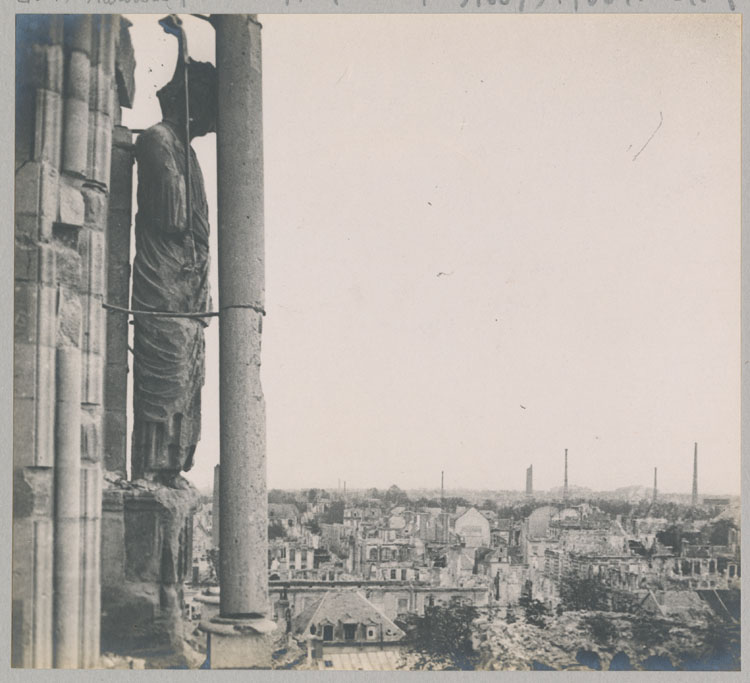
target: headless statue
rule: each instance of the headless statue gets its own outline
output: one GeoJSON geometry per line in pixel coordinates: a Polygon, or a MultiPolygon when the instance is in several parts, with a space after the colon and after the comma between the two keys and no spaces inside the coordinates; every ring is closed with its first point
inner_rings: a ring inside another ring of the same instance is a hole
{"type": "MultiPolygon", "coordinates": [[[[136,141],[135,150],[138,172],[136,235],[136,251],[133,266],[132,308],[137,311],[198,313],[210,310],[209,277],[208,211],[202,174],[194,150],[189,146],[190,195],[188,208],[186,188],[186,159],[184,66],[179,65],[172,79],[158,94],[164,120],[142,133],[136,141]]],[[[205,373],[204,329],[209,319],[134,314],[134,421],[132,443],[132,479],[146,479],[179,488],[185,485],[180,473],[191,469],[201,429],[201,394],[205,373]]],[[[215,130],[216,106],[216,75],[213,65],[189,60],[188,65],[190,117],[190,138],[215,130]]]]}

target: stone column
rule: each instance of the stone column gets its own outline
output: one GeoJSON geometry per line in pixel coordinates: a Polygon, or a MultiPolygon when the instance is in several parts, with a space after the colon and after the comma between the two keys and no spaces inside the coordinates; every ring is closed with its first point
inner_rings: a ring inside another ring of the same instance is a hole
{"type": "Polygon", "coordinates": [[[260,23],[252,15],[218,15],[213,18],[216,29],[216,62],[218,74],[218,96],[217,155],[220,339],[220,491],[221,511],[220,534],[220,615],[205,626],[209,636],[209,660],[212,668],[270,667],[271,646],[267,635],[276,627],[266,616],[268,611],[267,510],[265,446],[265,409],[260,377],[260,356],[264,293],[264,233],[260,23]]]}
{"type": "MultiPolygon", "coordinates": [[[[107,256],[107,298],[108,303],[128,309],[130,293],[130,264],[132,175],[133,163],[131,130],[118,125],[114,130],[111,160],[111,177],[106,238],[107,256]]],[[[128,344],[129,317],[124,314],[112,311],[106,317],[106,344],[105,349],[103,433],[105,470],[126,479],[127,473],[127,385],[129,369],[128,344]]]]}
{"type": "Polygon", "coordinates": [[[88,156],[88,132],[90,76],[90,59],[92,28],[92,15],[83,15],[79,17],[69,17],[69,24],[66,28],[66,39],[69,49],[65,87],[63,153],[63,170],[82,177],[86,176],[88,156]]]}
{"type": "Polygon", "coordinates": [[[266,556],[267,534],[264,400],[260,380],[260,341],[264,300],[263,192],[260,56],[260,26],[248,17],[226,15],[217,20],[217,63],[219,78],[219,110],[217,146],[220,327],[220,404],[221,426],[220,453],[220,497],[223,509],[221,533],[222,616],[246,616],[265,613],[268,601],[266,556]]]}
{"type": "Polygon", "coordinates": [[[80,350],[75,347],[62,347],[57,349],[57,392],[55,430],[55,514],[53,640],[54,666],[58,668],[77,668],[79,661],[80,542],[80,490],[81,402],[80,381],[81,369],[80,350]]]}
{"type": "Polygon", "coordinates": [[[13,633],[12,660],[15,667],[94,667],[99,659],[102,364],[104,359],[105,233],[109,174],[109,129],[132,79],[120,68],[115,79],[115,52],[128,43],[127,25],[117,16],[19,15],[17,25],[17,52],[15,278],[14,484],[13,633]]]}

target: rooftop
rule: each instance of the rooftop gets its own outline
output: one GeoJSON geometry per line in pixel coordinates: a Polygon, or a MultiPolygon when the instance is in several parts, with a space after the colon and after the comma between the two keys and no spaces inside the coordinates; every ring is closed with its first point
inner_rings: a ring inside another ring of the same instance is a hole
{"type": "Polygon", "coordinates": [[[396,642],[401,640],[405,634],[401,629],[373,604],[355,590],[333,589],[326,592],[319,598],[310,603],[294,620],[294,629],[296,633],[307,635],[310,631],[310,626],[326,622],[332,624],[341,623],[382,624],[384,642],[396,642]]]}

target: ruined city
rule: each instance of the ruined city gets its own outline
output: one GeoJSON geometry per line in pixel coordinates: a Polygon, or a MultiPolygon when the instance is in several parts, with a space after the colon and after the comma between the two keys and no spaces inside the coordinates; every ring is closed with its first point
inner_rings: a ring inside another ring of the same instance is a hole
{"type": "MultiPolygon", "coordinates": [[[[613,260],[596,272],[601,288],[573,280],[568,263],[546,281],[565,242],[571,262],[588,238],[535,239],[498,278],[498,262],[526,230],[486,218],[454,240],[452,210],[463,219],[485,200],[476,196],[455,210],[459,190],[440,194],[437,178],[418,209],[409,208],[417,191],[392,187],[375,200],[351,189],[357,221],[398,200],[421,237],[392,243],[376,246],[385,218],[369,233],[342,216],[336,249],[358,235],[361,260],[304,241],[302,223],[278,217],[304,185],[281,186],[279,174],[298,170],[281,143],[295,131],[264,113],[264,59],[277,77],[294,41],[316,34],[301,22],[284,39],[261,49],[261,23],[256,15],[19,14],[16,18],[15,210],[13,441],[12,666],[18,668],[105,669],[728,671],[740,670],[741,537],[739,496],[732,473],[739,463],[736,424],[736,331],[730,322],[700,347],[691,332],[659,324],[673,304],[679,321],[702,328],[731,315],[715,301],[699,309],[680,280],[672,300],[651,312],[652,347],[641,325],[617,328],[623,302],[631,296],[633,321],[662,285],[634,294],[636,277],[610,278],[613,260]],[[276,293],[292,281],[302,292],[295,301],[266,296],[266,252],[276,293]],[[370,277],[386,299],[369,298],[359,273],[386,253],[370,277]],[[422,278],[416,285],[380,274],[389,261],[422,278]],[[526,271],[543,283],[517,299],[513,287],[526,271]],[[635,442],[649,447],[607,479],[635,442]],[[435,249],[443,238],[441,259],[419,263],[412,253],[435,249]],[[283,316],[293,306],[312,311],[306,325],[283,316]],[[452,264],[466,244],[467,286],[452,264]],[[320,275],[294,280],[303,262],[320,275]],[[695,389],[682,346],[704,388],[695,389]],[[615,437],[600,446],[599,424],[615,437]],[[573,449],[569,434],[594,444],[573,449]],[[489,234],[494,251],[472,243],[489,234]],[[598,327],[588,320],[592,311],[604,312],[598,327]],[[697,306],[693,316],[674,303],[697,306]]],[[[372,162],[379,180],[406,159],[432,166],[430,155],[375,141],[366,153],[342,137],[331,158],[353,149],[359,174],[372,162]]],[[[299,215],[322,214],[308,233],[322,241],[333,202],[319,201],[313,156],[303,177],[313,188],[299,215]]],[[[736,300],[734,283],[710,279],[730,270],[718,256],[706,268],[712,289],[736,300]]],[[[349,44],[381,40],[375,18],[354,25],[349,44]]],[[[337,55],[324,82],[350,87],[350,70],[337,55]]],[[[341,110],[360,120],[374,104],[352,95],[341,110]]],[[[447,176],[452,183],[465,153],[449,153],[447,176]]],[[[472,107],[465,107],[450,126],[457,141],[472,107]]],[[[649,161],[650,134],[635,156],[643,168],[649,161]]],[[[411,25],[427,46],[437,42],[423,26],[411,25]]],[[[716,24],[731,45],[737,24],[716,24]]],[[[377,119],[402,111],[389,100],[377,119]]],[[[503,42],[490,32],[483,39],[490,49],[503,42]]],[[[501,156],[521,145],[504,138],[501,156]]],[[[622,247],[641,258],[648,247],[622,247]]],[[[485,177],[483,160],[469,182],[485,177]]],[[[657,269],[637,261],[635,274],[657,269]]],[[[719,203],[705,192],[713,216],[719,203]]],[[[627,147],[623,168],[636,161],[627,147]]],[[[310,116],[330,116],[321,104],[310,116]]]]}
{"type": "MultiPolygon", "coordinates": [[[[278,628],[273,667],[345,670],[737,670],[740,665],[740,522],[738,497],[699,496],[696,473],[692,494],[659,494],[655,471],[653,491],[636,485],[607,493],[585,490],[567,484],[550,491],[534,491],[532,466],[528,466],[525,491],[453,491],[445,488],[404,491],[397,487],[351,491],[339,480],[331,490],[269,491],[268,571],[271,612],[278,628]]],[[[219,497],[204,495],[193,524],[193,564],[185,586],[186,642],[203,653],[203,644],[195,623],[218,610],[217,553],[221,515],[219,497]]]]}

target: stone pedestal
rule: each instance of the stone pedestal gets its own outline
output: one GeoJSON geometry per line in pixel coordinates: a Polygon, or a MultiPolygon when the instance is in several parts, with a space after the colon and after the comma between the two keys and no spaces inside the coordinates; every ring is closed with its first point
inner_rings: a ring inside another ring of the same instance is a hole
{"type": "Polygon", "coordinates": [[[102,609],[101,634],[102,650],[133,655],[165,658],[179,665],[184,646],[183,583],[191,565],[192,516],[199,503],[199,493],[193,488],[178,490],[153,484],[119,481],[117,485],[104,491],[102,543],[102,609]]]}
{"type": "Polygon", "coordinates": [[[275,623],[265,618],[240,618],[236,619],[219,617],[215,617],[210,620],[201,622],[199,629],[207,633],[207,642],[208,662],[211,669],[240,669],[244,668],[263,669],[270,669],[272,664],[272,655],[274,647],[273,634],[276,629],[275,623]]]}

